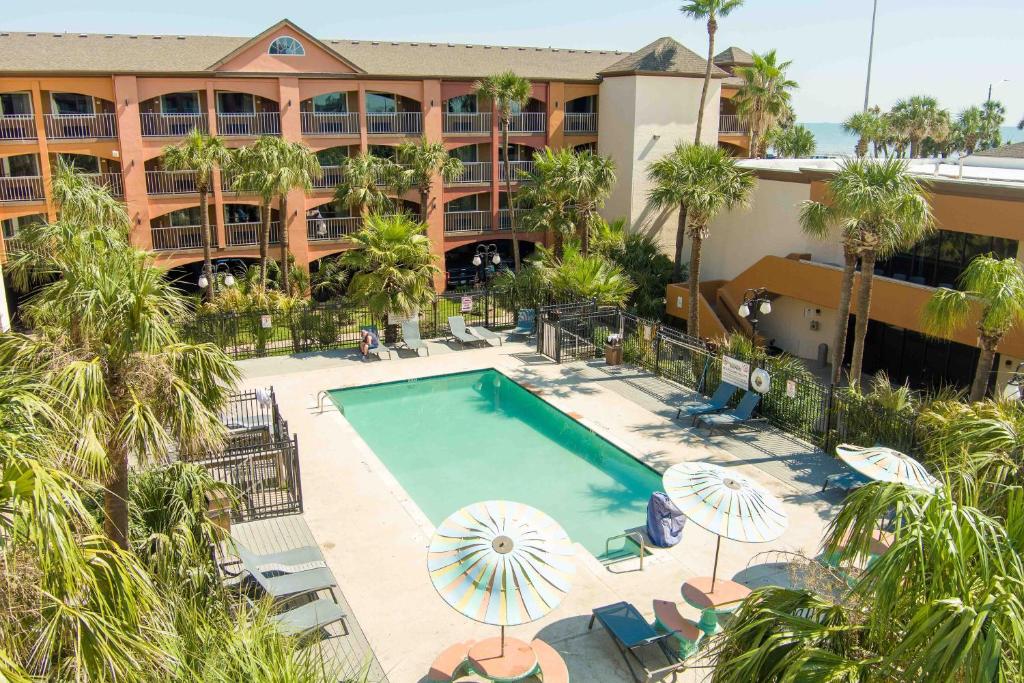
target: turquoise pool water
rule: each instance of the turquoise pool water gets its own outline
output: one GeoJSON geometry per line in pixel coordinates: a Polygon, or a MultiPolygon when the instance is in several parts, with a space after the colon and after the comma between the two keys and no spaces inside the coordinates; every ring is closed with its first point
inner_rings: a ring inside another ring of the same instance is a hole
{"type": "Polygon", "coordinates": [[[604,551],[605,539],[645,523],[646,503],[651,493],[661,489],[660,476],[611,444],[496,371],[487,370],[332,391],[331,396],[357,431],[435,525],[464,505],[488,499],[504,499],[526,503],[542,510],[561,523],[571,538],[599,557],[604,551]]]}

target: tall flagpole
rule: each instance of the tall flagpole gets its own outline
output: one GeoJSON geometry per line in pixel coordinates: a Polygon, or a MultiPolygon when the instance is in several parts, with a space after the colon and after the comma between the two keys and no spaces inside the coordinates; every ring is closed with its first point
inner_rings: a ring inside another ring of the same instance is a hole
{"type": "Polygon", "coordinates": [[[874,44],[877,13],[878,0],[874,0],[873,5],[873,9],[869,48],[869,55],[867,69],[867,74],[863,109],[866,111],[869,107],[869,101],[874,44]]]}

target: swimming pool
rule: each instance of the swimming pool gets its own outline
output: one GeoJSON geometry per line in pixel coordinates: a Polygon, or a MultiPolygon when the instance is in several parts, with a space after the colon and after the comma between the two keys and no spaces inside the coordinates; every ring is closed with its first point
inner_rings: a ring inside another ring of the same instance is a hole
{"type": "Polygon", "coordinates": [[[490,499],[514,500],[539,508],[561,523],[571,538],[599,557],[604,551],[606,539],[645,523],[646,503],[652,491],[661,490],[661,477],[626,453],[495,370],[486,370],[337,390],[330,395],[352,425],[434,525],[465,504],[490,499]]]}

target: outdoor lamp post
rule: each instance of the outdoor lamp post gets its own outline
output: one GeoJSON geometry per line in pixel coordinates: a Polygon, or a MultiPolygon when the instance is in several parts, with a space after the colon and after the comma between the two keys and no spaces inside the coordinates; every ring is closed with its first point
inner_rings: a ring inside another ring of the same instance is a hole
{"type": "Polygon", "coordinates": [[[487,273],[487,269],[484,264],[488,260],[496,267],[502,262],[496,244],[481,244],[477,245],[476,252],[472,260],[472,264],[479,269],[483,267],[483,275],[482,279],[485,284],[488,280],[487,273]]]}
{"type": "MultiPolygon", "coordinates": [[[[226,263],[219,263],[213,266],[214,287],[217,288],[217,276],[223,273],[223,285],[227,287],[233,287],[235,283],[235,279],[226,263]]],[[[210,283],[209,277],[204,266],[204,271],[200,276],[197,282],[199,288],[205,290],[210,283]]]]}
{"type": "Polygon", "coordinates": [[[752,328],[754,337],[756,338],[759,319],[759,315],[763,316],[771,313],[771,303],[768,297],[767,290],[763,288],[753,288],[745,290],[742,302],[738,309],[738,315],[743,318],[749,318],[752,328]]]}

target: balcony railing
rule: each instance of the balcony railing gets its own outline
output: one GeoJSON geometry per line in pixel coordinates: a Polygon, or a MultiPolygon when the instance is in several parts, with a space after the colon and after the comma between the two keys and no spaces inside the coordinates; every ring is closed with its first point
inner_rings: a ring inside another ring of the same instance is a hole
{"type": "Polygon", "coordinates": [[[15,251],[21,250],[23,246],[21,239],[15,234],[9,236],[5,233],[3,237],[5,251],[8,255],[15,251]]]}
{"type": "Polygon", "coordinates": [[[512,115],[509,124],[509,133],[525,133],[529,134],[540,133],[544,133],[546,129],[546,114],[542,112],[524,112],[512,115]]]}
{"type": "Polygon", "coordinates": [[[319,189],[332,189],[342,182],[343,174],[343,168],[340,166],[321,166],[323,173],[322,177],[313,181],[314,188],[319,189]]]}
{"type": "Polygon", "coordinates": [[[170,195],[193,194],[197,192],[195,171],[189,170],[176,171],[157,170],[153,171],[146,171],[145,175],[148,195],[170,195]]]}
{"type": "MultiPolygon", "coordinates": [[[[498,210],[498,225],[496,230],[501,231],[510,231],[516,219],[514,211],[507,208],[498,210]]],[[[517,229],[520,227],[517,222],[516,224],[517,229]]]]}
{"type": "Polygon", "coordinates": [[[186,135],[194,129],[198,129],[202,132],[208,132],[208,122],[206,113],[170,114],[146,112],[140,114],[141,122],[141,134],[145,137],[177,137],[186,135]]]}
{"type": "Polygon", "coordinates": [[[366,113],[368,134],[381,135],[397,135],[420,134],[422,130],[422,114],[418,112],[394,112],[390,113],[366,113]]]}
{"type": "Polygon", "coordinates": [[[568,135],[585,135],[597,133],[597,113],[566,113],[564,120],[564,132],[568,135]]]}
{"type": "MultiPolygon", "coordinates": [[[[534,162],[532,161],[514,161],[510,162],[511,178],[513,182],[521,182],[525,174],[533,173],[534,167],[534,162]]],[[[499,176],[501,181],[505,181],[506,177],[505,162],[499,162],[499,176]]]]}
{"type": "Polygon", "coordinates": [[[489,133],[492,129],[492,117],[490,112],[485,112],[481,113],[444,113],[444,133],[451,134],[476,133],[489,133]]]}
{"type": "MultiPolygon", "coordinates": [[[[385,179],[386,172],[382,170],[378,170],[376,176],[376,184],[379,186],[384,186],[386,178],[385,179]]],[[[398,164],[403,168],[408,168],[408,165],[404,165],[398,164]]]]}
{"type": "MultiPolygon", "coordinates": [[[[198,225],[190,225],[186,226],[152,226],[151,233],[154,251],[164,251],[198,249],[203,247],[202,226],[198,225]]],[[[211,233],[214,233],[211,243],[216,241],[215,230],[211,228],[211,233]]]]}
{"type": "Polygon", "coordinates": [[[51,139],[74,139],[117,138],[117,128],[116,115],[109,113],[100,113],[98,114],[44,114],[44,124],[47,137],[51,139]]]}
{"type": "MultiPolygon", "coordinates": [[[[228,246],[250,246],[259,244],[262,227],[262,222],[245,222],[243,223],[229,223],[225,225],[226,241],[228,246]]],[[[270,225],[268,244],[278,244],[280,240],[280,225],[278,221],[273,221],[270,225]]]]}
{"type": "Polygon", "coordinates": [[[29,140],[37,138],[35,126],[34,118],[31,114],[5,115],[0,116],[0,140],[29,140]]]}
{"type": "Polygon", "coordinates": [[[488,210],[476,211],[458,211],[445,213],[445,233],[483,232],[491,229],[491,212],[488,210]]]}
{"type": "Polygon", "coordinates": [[[719,129],[719,133],[748,134],[748,128],[738,115],[724,115],[720,115],[719,129]]]}
{"type": "Polygon", "coordinates": [[[317,112],[301,112],[301,119],[302,134],[307,135],[322,136],[359,135],[359,114],[355,112],[339,113],[317,112]]]}
{"type": "Polygon", "coordinates": [[[265,135],[280,135],[280,116],[278,112],[232,113],[221,113],[217,112],[217,129],[219,134],[223,136],[242,137],[253,137],[265,135]]]}
{"type": "Polygon", "coordinates": [[[25,202],[40,201],[44,199],[43,182],[41,176],[13,176],[9,177],[0,177],[0,202],[25,202]]]}
{"type": "Polygon", "coordinates": [[[221,171],[221,186],[222,192],[231,193],[235,195],[244,194],[254,194],[254,192],[247,190],[236,190],[233,186],[236,176],[235,174],[225,171],[221,171]]]}
{"type": "Polygon", "coordinates": [[[361,219],[358,215],[350,217],[320,218],[307,218],[307,241],[340,241],[357,232],[361,225],[361,219]]]}
{"type": "Polygon", "coordinates": [[[98,186],[106,186],[113,197],[123,197],[124,193],[123,182],[121,173],[118,172],[114,173],[91,173],[83,174],[83,178],[88,179],[98,186]]]}
{"type": "Polygon", "coordinates": [[[461,176],[447,184],[451,185],[474,184],[484,184],[489,183],[492,179],[492,166],[491,162],[463,162],[464,171],[461,176]]]}

